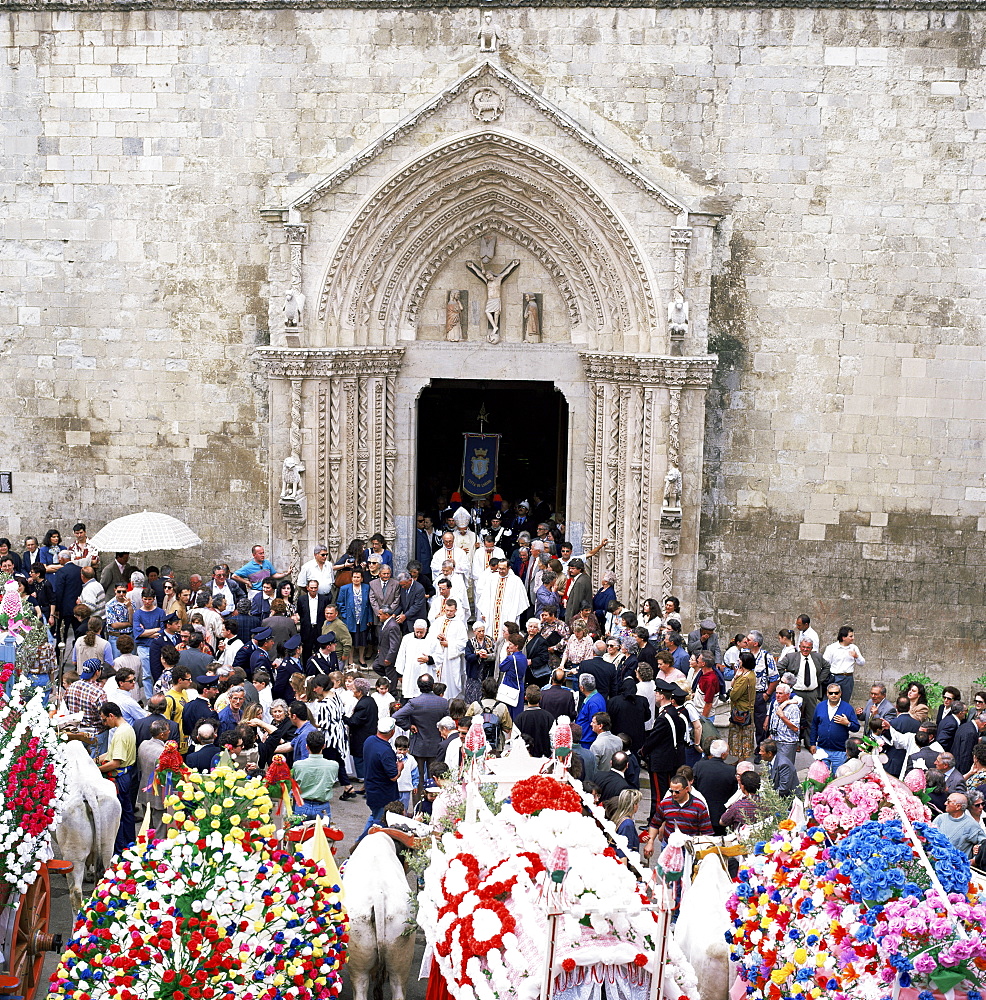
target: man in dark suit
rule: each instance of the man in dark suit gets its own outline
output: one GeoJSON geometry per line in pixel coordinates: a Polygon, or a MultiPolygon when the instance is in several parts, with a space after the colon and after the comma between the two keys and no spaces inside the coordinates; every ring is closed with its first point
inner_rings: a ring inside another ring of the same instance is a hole
{"type": "Polygon", "coordinates": [[[935,762],[935,769],[944,774],[946,795],[956,792],[966,793],[966,786],[964,775],[955,767],[956,763],[953,754],[945,752],[938,755],[935,762]]]}
{"type": "Polygon", "coordinates": [[[400,677],[395,668],[402,638],[402,631],[391,609],[382,607],[378,615],[379,626],[378,631],[378,644],[377,655],[372,667],[378,674],[387,678],[390,682],[392,689],[399,690],[400,677]]]}
{"type": "Polygon", "coordinates": [[[694,768],[694,786],[705,798],[713,828],[717,835],[723,835],[724,830],[719,824],[719,820],[725,810],[725,803],[737,790],[736,770],[723,759],[728,751],[728,745],[725,740],[713,740],[710,746],[709,755],[697,762],[694,768]]]}
{"type": "Polygon", "coordinates": [[[692,655],[697,655],[703,651],[711,652],[714,656],[716,664],[722,664],[723,658],[716,630],[716,623],[711,619],[705,619],[699,623],[698,628],[688,633],[687,640],[687,652],[692,655]]]}
{"type": "Polygon", "coordinates": [[[801,722],[801,739],[805,746],[809,746],[811,721],[821,697],[821,692],[826,691],[830,678],[829,665],[815,649],[812,639],[801,638],[798,649],[798,655],[791,657],[788,661],[788,670],[795,675],[795,681],[792,687],[794,694],[802,699],[801,722]]]}
{"type": "Polygon", "coordinates": [[[952,715],[958,719],[958,725],[953,739],[951,752],[955,759],[955,766],[960,773],[965,774],[971,770],[973,758],[973,749],[979,738],[979,730],[975,723],[968,719],[968,710],[963,702],[954,702],[952,709],[952,715]]]}
{"type": "Polygon", "coordinates": [[[596,689],[607,701],[616,691],[616,668],[612,663],[605,659],[606,645],[604,641],[600,640],[594,644],[595,656],[580,663],[578,667],[579,673],[589,673],[593,675],[596,681],[596,689]]]}
{"type": "Polygon", "coordinates": [[[299,598],[297,604],[297,611],[299,618],[299,632],[302,642],[302,662],[307,663],[313,651],[324,622],[325,609],[330,600],[330,594],[319,594],[319,580],[310,578],[304,593],[299,598]]]}
{"type": "Polygon", "coordinates": [[[396,608],[396,621],[402,633],[407,634],[413,630],[413,622],[422,618],[427,618],[427,598],[424,586],[419,582],[413,579],[409,572],[403,571],[397,574],[397,582],[399,589],[396,608]]]}
{"type": "MultiPolygon", "coordinates": [[[[943,689],[942,702],[938,709],[936,720],[937,724],[937,740],[944,750],[950,752],[955,733],[958,727],[958,721],[954,714],[954,704],[961,701],[961,692],[953,686],[947,686],[943,689]]],[[[953,790],[949,789],[949,793],[953,790]]]]}
{"type": "Polygon", "coordinates": [[[778,744],[770,737],[761,742],[758,751],[763,761],[767,766],[769,779],[772,786],[778,794],[787,797],[793,794],[798,784],[798,776],[795,768],[787,758],[777,756],[778,744]]]}
{"type": "Polygon", "coordinates": [[[632,788],[626,777],[626,771],[629,761],[628,755],[621,750],[613,754],[609,770],[598,772],[592,782],[596,787],[598,801],[603,803],[617,796],[623,791],[632,788]]]}
{"type": "Polygon", "coordinates": [[[67,644],[71,641],[70,633],[74,608],[78,602],[84,585],[82,580],[80,567],[70,561],[70,554],[67,549],[59,554],[60,568],[54,573],[51,581],[53,588],[55,609],[59,619],[58,628],[55,634],[56,639],[64,639],[67,644]]]}
{"type": "Polygon", "coordinates": [[[380,569],[378,579],[371,579],[369,586],[369,599],[372,612],[375,618],[383,607],[393,610],[397,607],[400,590],[398,581],[392,578],[392,571],[389,565],[383,564],[380,569]]]}
{"type": "Polygon", "coordinates": [[[554,720],[552,714],[541,707],[542,693],[538,685],[529,685],[525,692],[525,708],[514,720],[514,725],[523,735],[528,743],[529,754],[533,757],[548,758],[552,756],[550,733],[554,720]]]}
{"type": "Polygon", "coordinates": [[[426,529],[426,516],[419,511],[416,516],[416,524],[414,548],[414,559],[421,564],[421,571],[420,575],[430,588],[432,581],[430,567],[431,559],[435,551],[434,542],[434,534],[426,529]]]}
{"type": "Polygon", "coordinates": [[[566,716],[571,720],[575,719],[576,709],[574,694],[567,684],[567,676],[564,668],[557,668],[552,672],[550,685],[542,693],[541,707],[553,715],[556,720],[561,716],[566,716]]]}
{"type": "Polygon", "coordinates": [[[564,599],[565,621],[569,624],[577,613],[592,606],[591,580],[584,572],[584,564],[581,559],[573,558],[569,563],[568,569],[569,579],[566,583],[563,595],[564,599]]]}
{"type": "Polygon", "coordinates": [[[419,773],[417,792],[422,794],[429,769],[436,759],[441,741],[437,723],[448,714],[448,700],[434,694],[434,677],[429,674],[421,674],[417,681],[419,693],[394,714],[393,719],[397,726],[410,732],[410,752],[416,761],[419,773]]]}
{"type": "Polygon", "coordinates": [[[165,713],[167,709],[167,697],[163,694],[154,694],[147,703],[147,710],[149,714],[143,718],[136,721],[133,726],[136,739],[136,745],[138,749],[143,742],[150,738],[150,726],[155,720],[164,719],[169,723],[169,734],[167,739],[179,742],[181,733],[177,722],[165,718],[165,713]]]}

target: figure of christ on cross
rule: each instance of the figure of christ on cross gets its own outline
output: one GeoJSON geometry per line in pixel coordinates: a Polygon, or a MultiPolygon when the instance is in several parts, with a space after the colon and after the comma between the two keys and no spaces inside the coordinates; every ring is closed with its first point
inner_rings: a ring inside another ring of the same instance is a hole
{"type": "Polygon", "coordinates": [[[494,344],[499,343],[499,320],[501,309],[501,286],[503,281],[521,262],[515,258],[498,274],[486,270],[482,265],[478,265],[472,260],[466,261],[465,266],[469,269],[486,284],[487,292],[487,298],[485,312],[489,325],[487,336],[489,343],[494,344]]]}

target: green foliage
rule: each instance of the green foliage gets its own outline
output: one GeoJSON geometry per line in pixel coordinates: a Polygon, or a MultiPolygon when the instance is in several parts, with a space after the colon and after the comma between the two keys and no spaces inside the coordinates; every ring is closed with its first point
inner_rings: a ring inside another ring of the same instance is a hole
{"type": "Polygon", "coordinates": [[[773,786],[769,778],[767,768],[760,770],[762,782],[758,798],[758,807],[755,821],[749,826],[742,840],[743,845],[752,853],[755,843],[769,841],[778,830],[780,822],[788,817],[792,800],[779,794],[773,786]]]}
{"type": "Polygon", "coordinates": [[[913,672],[899,676],[897,683],[897,691],[906,694],[907,688],[913,683],[919,683],[924,685],[927,696],[928,707],[932,710],[936,709],[942,702],[943,685],[931,679],[928,674],[913,672]]]}
{"type": "Polygon", "coordinates": [[[974,679],[972,683],[972,690],[968,696],[968,701],[971,702],[975,692],[986,690],[986,674],[983,674],[974,679]]]}

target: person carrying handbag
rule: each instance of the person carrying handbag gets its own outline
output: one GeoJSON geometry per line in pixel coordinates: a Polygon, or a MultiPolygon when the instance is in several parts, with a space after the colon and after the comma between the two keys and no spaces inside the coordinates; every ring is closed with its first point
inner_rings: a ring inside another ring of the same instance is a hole
{"type": "Polygon", "coordinates": [[[756,678],[754,672],[755,660],[752,654],[745,653],[741,654],[729,693],[730,705],[730,725],[728,737],[729,752],[740,760],[752,759],[754,751],[754,736],[753,715],[756,696],[756,678]]]}
{"type": "Polygon", "coordinates": [[[510,708],[511,719],[515,719],[524,708],[521,695],[528,664],[527,658],[521,651],[524,641],[519,633],[511,633],[506,642],[506,656],[499,666],[500,682],[496,697],[510,708]]]}

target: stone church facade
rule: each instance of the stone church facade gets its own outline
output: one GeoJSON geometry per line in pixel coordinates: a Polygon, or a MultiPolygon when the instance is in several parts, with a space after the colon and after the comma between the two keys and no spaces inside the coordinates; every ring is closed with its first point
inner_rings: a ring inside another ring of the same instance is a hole
{"type": "Polygon", "coordinates": [[[4,3],[5,236],[1,309],[15,493],[0,497],[11,537],[86,515],[93,526],[142,504],[177,513],[231,564],[256,540],[267,542],[281,565],[296,564],[321,540],[336,554],[355,536],[382,530],[404,560],[412,534],[418,449],[461,447],[417,420],[420,395],[436,379],[480,378],[507,394],[513,381],[548,380],[568,404],[567,532],[585,548],[610,538],[596,569],[615,568],[628,604],[674,590],[690,622],[711,611],[726,633],[760,623],[773,630],[808,610],[826,637],[850,620],[877,677],[917,669],[970,682],[986,646],[983,308],[983,15],[974,7],[769,7],[414,6],[182,2],[153,10],[118,1],[4,3]]]}

